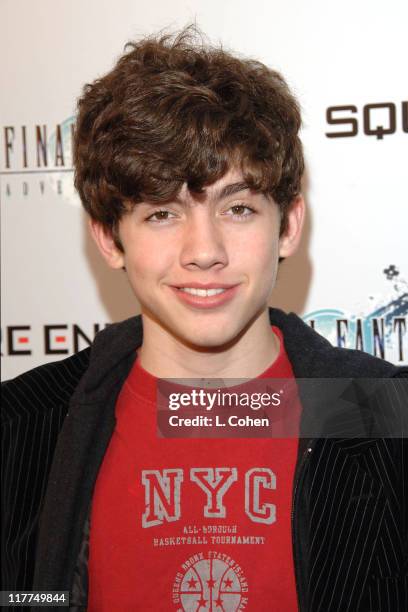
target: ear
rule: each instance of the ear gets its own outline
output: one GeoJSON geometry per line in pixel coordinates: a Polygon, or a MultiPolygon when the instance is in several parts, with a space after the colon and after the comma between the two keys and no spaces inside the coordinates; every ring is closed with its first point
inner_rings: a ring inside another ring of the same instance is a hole
{"type": "Polygon", "coordinates": [[[89,223],[90,232],[99,250],[109,266],[115,269],[119,269],[124,267],[124,253],[120,250],[118,248],[115,243],[111,232],[99,222],[90,218],[89,223]]]}
{"type": "Polygon", "coordinates": [[[299,194],[292,202],[289,207],[287,214],[287,225],[284,233],[280,236],[279,243],[279,257],[285,258],[295,253],[299,245],[302,231],[305,213],[305,204],[303,196],[299,194]]]}

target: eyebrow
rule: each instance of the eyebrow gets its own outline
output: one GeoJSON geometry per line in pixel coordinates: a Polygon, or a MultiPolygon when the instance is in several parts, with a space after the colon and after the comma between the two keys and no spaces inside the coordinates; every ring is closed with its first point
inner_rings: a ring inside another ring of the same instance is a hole
{"type": "Polygon", "coordinates": [[[239,192],[250,189],[246,182],[241,181],[224,186],[221,190],[215,193],[215,199],[221,200],[226,198],[239,192]]]}
{"type": "MultiPolygon", "coordinates": [[[[224,199],[233,195],[240,192],[245,191],[250,189],[249,185],[245,181],[241,181],[226,185],[221,188],[214,193],[214,200],[218,201],[224,199]]],[[[160,202],[144,202],[152,207],[159,207],[164,204],[160,202]]],[[[183,205],[184,207],[185,203],[178,195],[173,201],[183,205]]]]}

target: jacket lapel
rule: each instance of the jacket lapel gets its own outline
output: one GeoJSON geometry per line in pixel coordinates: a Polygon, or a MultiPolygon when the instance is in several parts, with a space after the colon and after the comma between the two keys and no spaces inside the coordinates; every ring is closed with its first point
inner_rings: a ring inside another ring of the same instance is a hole
{"type": "Polygon", "coordinates": [[[97,336],[92,347],[90,364],[71,399],[68,412],[58,439],[49,478],[40,522],[34,581],[34,588],[40,590],[70,590],[77,556],[80,548],[82,532],[98,471],[115,427],[115,405],[118,394],[135,358],[135,349],[142,343],[142,332],[140,316],[117,326],[112,326],[97,336]]]}

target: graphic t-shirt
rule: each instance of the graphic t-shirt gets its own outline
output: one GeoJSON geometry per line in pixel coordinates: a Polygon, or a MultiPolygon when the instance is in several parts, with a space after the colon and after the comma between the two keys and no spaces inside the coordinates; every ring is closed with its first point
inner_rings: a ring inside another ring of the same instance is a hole
{"type": "MultiPolygon", "coordinates": [[[[88,612],[140,611],[201,611],[208,610],[229,612],[243,610],[260,612],[273,610],[298,611],[293,561],[291,519],[293,481],[298,445],[298,437],[272,438],[165,439],[157,436],[156,378],[142,368],[137,359],[119,395],[116,407],[117,423],[98,475],[93,496],[90,529],[88,612]]],[[[293,372],[285,350],[280,330],[272,327],[280,340],[280,352],[276,360],[259,378],[293,378],[293,372]]],[[[300,419],[300,403],[295,399],[296,418],[300,419]]]]}

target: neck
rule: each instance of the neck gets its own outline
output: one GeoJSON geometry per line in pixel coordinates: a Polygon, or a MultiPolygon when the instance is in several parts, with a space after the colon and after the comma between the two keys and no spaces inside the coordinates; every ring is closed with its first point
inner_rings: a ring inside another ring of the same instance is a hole
{"type": "Polygon", "coordinates": [[[269,318],[268,308],[260,315],[237,341],[229,344],[224,350],[218,346],[216,350],[209,349],[204,352],[192,346],[188,346],[165,330],[149,318],[142,315],[143,323],[143,343],[138,352],[141,366],[151,374],[159,378],[254,378],[260,375],[276,360],[280,349],[279,340],[272,330],[269,318]]]}

